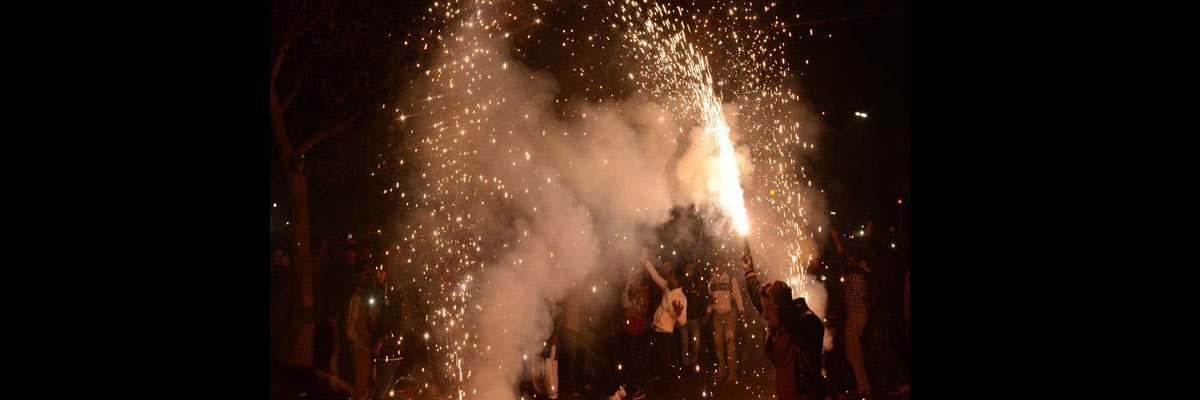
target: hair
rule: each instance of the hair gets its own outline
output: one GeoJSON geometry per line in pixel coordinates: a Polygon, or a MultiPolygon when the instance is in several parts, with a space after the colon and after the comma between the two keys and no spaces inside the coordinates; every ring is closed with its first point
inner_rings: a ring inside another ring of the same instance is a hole
{"type": "Polygon", "coordinates": [[[668,273],[666,278],[669,280],[673,279],[678,282],[682,283],[683,279],[683,267],[677,267],[671,269],[668,273]]]}
{"type": "Polygon", "coordinates": [[[770,296],[769,288],[775,287],[776,291],[774,296],[771,300],[777,305],[788,304],[792,299],[792,294],[791,289],[787,284],[782,281],[777,280],[772,282],[762,284],[758,289],[759,298],[770,296]]]}

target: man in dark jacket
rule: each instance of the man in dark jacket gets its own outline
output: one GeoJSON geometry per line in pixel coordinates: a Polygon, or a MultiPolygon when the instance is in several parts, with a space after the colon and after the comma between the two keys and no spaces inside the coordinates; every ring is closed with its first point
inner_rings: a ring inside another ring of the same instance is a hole
{"type": "Polygon", "coordinates": [[[762,315],[768,326],[768,334],[765,348],[768,358],[776,370],[775,384],[777,398],[781,400],[820,400],[824,398],[824,379],[820,372],[824,329],[821,320],[809,308],[803,298],[792,299],[790,288],[780,280],[759,286],[753,263],[747,254],[742,257],[742,267],[745,273],[748,287],[757,289],[749,291],[752,303],[762,315]]]}

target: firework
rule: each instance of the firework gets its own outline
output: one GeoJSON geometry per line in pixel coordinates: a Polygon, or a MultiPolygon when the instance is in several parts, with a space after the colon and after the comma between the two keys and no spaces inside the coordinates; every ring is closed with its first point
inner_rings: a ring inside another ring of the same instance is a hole
{"type": "Polygon", "coordinates": [[[713,7],[693,11],[642,1],[512,3],[481,1],[432,2],[419,34],[402,42],[427,53],[414,67],[418,73],[395,117],[410,144],[398,163],[418,171],[412,181],[386,190],[405,210],[395,254],[396,263],[407,270],[427,312],[424,339],[454,394],[461,398],[506,396],[495,386],[513,385],[524,355],[537,352],[549,333],[547,303],[563,298],[567,287],[603,270],[601,261],[618,260],[646,242],[645,228],[664,222],[671,207],[689,203],[718,210],[749,252],[751,236],[768,272],[786,278],[808,294],[802,267],[814,259],[816,247],[808,215],[822,216],[820,198],[799,161],[810,149],[814,127],[796,95],[783,43],[793,33],[782,27],[789,16],[768,3],[717,1],[713,7]],[[563,57],[552,81],[538,71],[538,54],[552,52],[563,57]],[[653,106],[630,112],[621,104],[638,93],[646,94],[653,106]],[[677,150],[695,155],[700,162],[685,165],[674,159],[677,150]],[[686,174],[698,184],[679,183],[686,174]]]}

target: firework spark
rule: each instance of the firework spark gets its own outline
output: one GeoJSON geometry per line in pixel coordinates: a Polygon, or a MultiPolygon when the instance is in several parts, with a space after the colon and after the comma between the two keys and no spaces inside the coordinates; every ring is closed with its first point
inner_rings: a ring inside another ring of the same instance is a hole
{"type": "MultiPolygon", "coordinates": [[[[605,276],[632,259],[641,246],[656,242],[649,229],[667,221],[671,207],[694,204],[718,209],[738,235],[755,238],[756,259],[811,299],[824,293],[803,271],[817,253],[809,218],[824,218],[817,189],[811,187],[801,161],[816,130],[794,91],[784,46],[789,16],[770,4],[723,1],[691,11],[640,0],[511,3],[478,0],[432,2],[419,36],[403,41],[427,52],[396,119],[412,143],[399,163],[417,169],[419,177],[394,189],[407,212],[400,224],[403,234],[392,255],[410,274],[427,313],[424,341],[439,358],[434,362],[457,397],[510,398],[526,354],[539,353],[550,332],[553,308],[572,285],[584,284],[590,276],[605,276]]],[[[823,314],[821,303],[809,302],[823,314]]]]}

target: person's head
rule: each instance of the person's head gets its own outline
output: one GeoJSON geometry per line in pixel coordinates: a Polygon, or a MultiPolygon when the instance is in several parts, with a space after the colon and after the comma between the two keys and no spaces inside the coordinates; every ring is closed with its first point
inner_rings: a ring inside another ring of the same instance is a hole
{"type": "Polygon", "coordinates": [[[273,252],[271,258],[271,265],[286,268],[290,268],[290,259],[288,255],[284,249],[280,248],[276,248],[273,252]]]}
{"type": "Polygon", "coordinates": [[[680,277],[681,273],[678,269],[673,269],[668,272],[666,278],[669,288],[673,290],[681,286],[680,281],[681,281],[680,277]]]}
{"type": "Polygon", "coordinates": [[[852,240],[847,242],[845,247],[847,259],[851,262],[855,263],[864,259],[866,249],[866,245],[863,240],[852,240]]]}
{"type": "Polygon", "coordinates": [[[762,303],[762,311],[763,317],[767,324],[768,328],[775,329],[780,325],[780,319],[778,311],[779,307],[786,306],[791,302],[791,290],[786,283],[777,280],[772,282],[761,285],[758,289],[758,293],[762,303]]]}
{"type": "Polygon", "coordinates": [[[695,274],[696,270],[696,266],[694,261],[689,260],[685,262],[683,271],[686,277],[691,277],[695,274]]]}
{"type": "Polygon", "coordinates": [[[352,248],[348,248],[345,252],[344,258],[346,266],[352,266],[357,263],[357,251],[352,248]]]}

